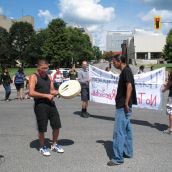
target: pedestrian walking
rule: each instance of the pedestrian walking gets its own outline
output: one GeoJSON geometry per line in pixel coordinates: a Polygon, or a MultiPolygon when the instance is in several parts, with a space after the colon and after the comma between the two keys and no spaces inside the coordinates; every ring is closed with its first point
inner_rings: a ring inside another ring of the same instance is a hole
{"type": "Polygon", "coordinates": [[[19,67],[19,68],[17,72],[14,77],[14,82],[17,92],[17,99],[23,100],[24,99],[24,95],[23,91],[24,89],[25,75],[23,68],[24,67],[19,67]]]}
{"type": "Polygon", "coordinates": [[[11,85],[10,85],[12,82],[12,80],[9,73],[7,68],[3,68],[2,70],[2,74],[0,76],[0,84],[2,84],[5,90],[5,101],[9,101],[9,99],[11,92],[11,85]]]}

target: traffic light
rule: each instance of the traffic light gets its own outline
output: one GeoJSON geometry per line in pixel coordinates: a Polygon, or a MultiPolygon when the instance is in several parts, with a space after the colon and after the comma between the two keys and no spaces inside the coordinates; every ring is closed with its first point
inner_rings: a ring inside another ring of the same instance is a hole
{"type": "Polygon", "coordinates": [[[161,29],[161,17],[159,16],[155,16],[154,19],[154,29],[158,30],[161,29]]]}

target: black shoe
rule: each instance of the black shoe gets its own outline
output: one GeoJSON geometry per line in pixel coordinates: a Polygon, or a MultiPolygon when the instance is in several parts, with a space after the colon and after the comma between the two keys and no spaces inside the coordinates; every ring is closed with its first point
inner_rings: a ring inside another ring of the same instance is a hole
{"type": "Polygon", "coordinates": [[[81,117],[86,118],[88,118],[89,117],[87,113],[86,112],[82,112],[81,115],[81,117]]]}
{"type": "Polygon", "coordinates": [[[87,112],[86,112],[88,117],[90,117],[90,114],[87,112]]]}
{"type": "Polygon", "coordinates": [[[129,156],[125,154],[122,156],[125,158],[132,158],[132,156],[129,156]]]}
{"type": "Polygon", "coordinates": [[[111,160],[107,163],[108,166],[112,166],[121,165],[114,162],[111,160]]]}

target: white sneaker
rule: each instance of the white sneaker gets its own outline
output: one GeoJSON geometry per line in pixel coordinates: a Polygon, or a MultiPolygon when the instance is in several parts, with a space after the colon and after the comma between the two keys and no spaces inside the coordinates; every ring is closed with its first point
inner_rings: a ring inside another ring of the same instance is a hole
{"type": "Polygon", "coordinates": [[[45,156],[50,156],[51,155],[48,148],[45,146],[43,148],[42,146],[39,150],[39,152],[45,156]]]}
{"type": "Polygon", "coordinates": [[[51,150],[59,153],[64,153],[64,151],[61,146],[61,145],[56,144],[53,146],[51,146],[51,150]]]}
{"type": "Polygon", "coordinates": [[[172,135],[172,129],[169,128],[165,130],[162,132],[168,134],[172,135]]]}

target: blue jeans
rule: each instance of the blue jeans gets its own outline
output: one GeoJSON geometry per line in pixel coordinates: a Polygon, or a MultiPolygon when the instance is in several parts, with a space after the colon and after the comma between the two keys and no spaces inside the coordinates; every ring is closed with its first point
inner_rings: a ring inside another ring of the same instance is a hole
{"type": "Polygon", "coordinates": [[[5,99],[7,100],[9,97],[11,93],[11,86],[9,85],[3,84],[3,86],[5,90],[5,99]]]}
{"type": "Polygon", "coordinates": [[[116,109],[115,118],[115,122],[113,136],[113,156],[112,161],[117,164],[122,164],[124,161],[124,156],[130,158],[133,156],[133,152],[132,135],[132,130],[130,120],[131,113],[131,109],[130,108],[130,112],[126,113],[124,112],[124,108],[119,108],[121,109],[116,109]]]}

